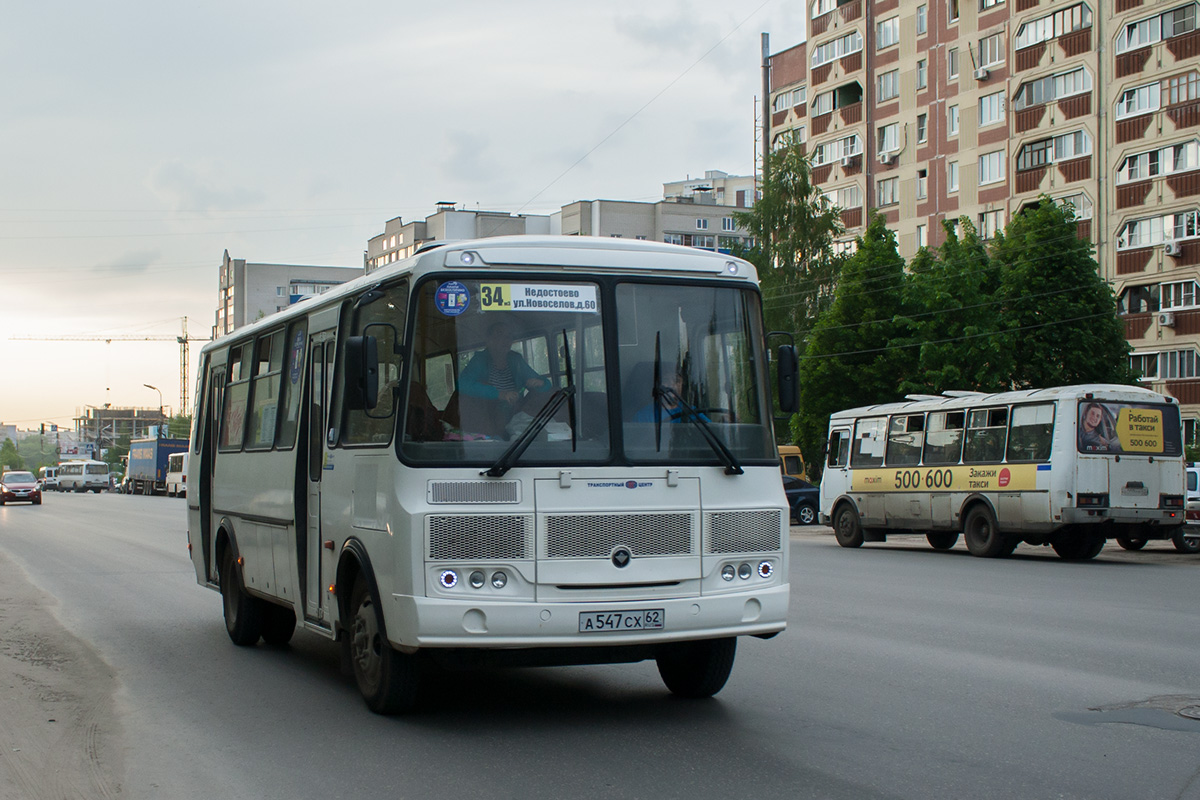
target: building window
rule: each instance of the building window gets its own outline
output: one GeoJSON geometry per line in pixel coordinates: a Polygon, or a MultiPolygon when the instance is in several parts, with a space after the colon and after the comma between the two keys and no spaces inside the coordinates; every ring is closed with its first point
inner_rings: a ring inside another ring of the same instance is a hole
{"type": "Polygon", "coordinates": [[[985,11],[1001,4],[1005,1],[1003,0],[980,0],[980,10],[985,11]]]}
{"type": "Polygon", "coordinates": [[[898,96],[898,70],[893,69],[889,71],[879,74],[877,79],[878,87],[878,101],[881,102],[892,99],[898,96]]]}
{"type": "Polygon", "coordinates": [[[680,234],[664,233],[664,242],[669,244],[682,245],[683,243],[683,236],[680,234]]]}
{"type": "Polygon", "coordinates": [[[1023,171],[1043,166],[1048,163],[1068,160],[1092,154],[1092,139],[1086,131],[1081,130],[1030,143],[1022,147],[1017,156],[1017,170],[1023,171]]]}
{"type": "Polygon", "coordinates": [[[980,186],[1003,181],[1005,177],[1004,160],[1004,151],[995,151],[983,155],[979,157],[978,182],[980,186]]]}
{"type": "Polygon", "coordinates": [[[1080,193],[1057,199],[1059,203],[1064,206],[1068,206],[1074,211],[1074,217],[1076,221],[1089,220],[1093,218],[1093,204],[1087,194],[1080,193]]]}
{"type": "Polygon", "coordinates": [[[951,136],[957,136],[959,132],[959,105],[950,105],[948,108],[948,134],[951,136]]]}
{"type": "Polygon", "coordinates": [[[1161,309],[1168,310],[1188,309],[1196,307],[1197,289],[1197,281],[1192,280],[1186,281],[1160,284],[1161,309]]]}
{"type": "Polygon", "coordinates": [[[842,139],[818,145],[813,151],[812,166],[820,166],[827,163],[831,163],[863,153],[860,136],[852,135],[842,139]]]}
{"type": "Polygon", "coordinates": [[[1119,33],[1116,42],[1116,52],[1121,53],[1149,46],[1165,39],[1191,32],[1196,29],[1196,4],[1192,3],[1168,12],[1126,24],[1119,33]]]}
{"type": "Polygon", "coordinates": [[[862,205],[862,192],[859,186],[855,185],[851,185],[823,193],[823,196],[830,206],[842,210],[860,208],[862,205]]]}
{"type": "Polygon", "coordinates": [[[916,245],[918,249],[928,247],[927,224],[918,224],[916,227],[916,245]]]}
{"type": "Polygon", "coordinates": [[[877,181],[877,207],[883,207],[898,204],[899,200],[898,187],[898,178],[892,177],[877,181]]]}
{"type": "Polygon", "coordinates": [[[877,44],[877,50],[881,50],[899,43],[899,16],[880,21],[876,26],[877,44]]]}
{"type": "Polygon", "coordinates": [[[917,7],[916,14],[916,31],[918,35],[923,35],[927,33],[927,5],[921,5],[917,7]]]}
{"type": "Polygon", "coordinates": [[[1200,98],[1200,73],[1196,72],[1186,74],[1173,77],[1165,81],[1162,86],[1162,92],[1161,105],[1166,106],[1172,106],[1200,98]]]}
{"type": "Polygon", "coordinates": [[[696,220],[695,226],[697,230],[708,230],[708,220],[703,218],[696,220]]]}
{"type": "Polygon", "coordinates": [[[1005,117],[1005,92],[1003,90],[981,97],[978,102],[979,110],[979,128],[1003,122],[1005,117]]]}
{"type": "Polygon", "coordinates": [[[993,238],[1003,230],[1004,221],[1003,216],[1003,210],[998,209],[996,210],[984,212],[979,215],[979,232],[981,239],[988,240],[993,238]]]}
{"type": "Polygon", "coordinates": [[[917,199],[926,199],[928,188],[928,169],[921,169],[917,171],[916,196],[917,199]]]}
{"type": "Polygon", "coordinates": [[[1196,238],[1200,233],[1200,212],[1189,210],[1181,212],[1127,222],[1120,230],[1117,237],[1117,249],[1121,250],[1159,245],[1166,241],[1196,238]]]}
{"type": "Polygon", "coordinates": [[[724,217],[722,220],[722,230],[725,232],[731,232],[735,230],[735,225],[733,217],[724,217]]]}
{"type": "Polygon", "coordinates": [[[924,89],[927,85],[927,59],[922,59],[917,61],[917,71],[916,75],[917,79],[917,89],[924,89]]]}
{"type": "Polygon", "coordinates": [[[1157,378],[1158,370],[1158,353],[1143,353],[1139,354],[1135,353],[1130,355],[1130,365],[1133,371],[1139,374],[1140,379],[1145,380],[1151,380],[1157,378]]]}
{"type": "Polygon", "coordinates": [[[916,123],[917,139],[918,143],[924,143],[927,139],[927,114],[918,114],[916,123]]]}
{"type": "Polygon", "coordinates": [[[1059,37],[1065,34],[1092,27],[1092,11],[1085,3],[1080,3],[1046,16],[1023,23],[1018,30],[1015,42],[1015,49],[1020,49],[1059,37]]]}
{"type": "Polygon", "coordinates": [[[959,18],[959,0],[948,0],[948,18],[951,23],[957,22],[959,18]]]}
{"type": "Polygon", "coordinates": [[[948,74],[948,79],[954,79],[958,77],[960,73],[960,52],[958,48],[949,48],[947,52],[948,74]]]}
{"type": "Polygon", "coordinates": [[[1123,160],[1117,172],[1117,183],[1121,184],[1155,177],[1159,175],[1193,170],[1200,166],[1200,140],[1194,140],[1132,155],[1123,160]]]}
{"type": "Polygon", "coordinates": [[[1038,168],[1049,164],[1052,159],[1052,139],[1048,139],[1024,145],[1017,156],[1017,171],[1026,171],[1038,168]]]}
{"type": "Polygon", "coordinates": [[[1091,91],[1092,87],[1092,76],[1085,68],[1080,67],[1071,71],[1038,79],[1021,84],[1014,97],[1014,107],[1017,111],[1051,102],[1057,99],[1091,91]]]}
{"type": "Polygon", "coordinates": [[[821,45],[814,49],[811,65],[815,68],[834,61],[844,56],[863,51],[863,41],[861,33],[854,31],[838,39],[821,45]]]}
{"type": "Polygon", "coordinates": [[[959,163],[956,161],[950,161],[947,166],[947,192],[954,193],[959,190],[959,163]]]}
{"type": "Polygon", "coordinates": [[[888,153],[893,152],[899,149],[899,143],[898,139],[899,129],[898,123],[892,123],[883,126],[877,129],[877,133],[878,149],[880,153],[888,153]]]}
{"type": "Polygon", "coordinates": [[[1166,379],[1194,378],[1200,375],[1200,351],[1193,349],[1186,349],[1164,352],[1159,354],[1159,377],[1166,379]]]}
{"type": "Polygon", "coordinates": [[[1004,63],[1004,48],[1001,34],[995,34],[984,38],[979,41],[980,67],[992,67],[1004,63]]]}

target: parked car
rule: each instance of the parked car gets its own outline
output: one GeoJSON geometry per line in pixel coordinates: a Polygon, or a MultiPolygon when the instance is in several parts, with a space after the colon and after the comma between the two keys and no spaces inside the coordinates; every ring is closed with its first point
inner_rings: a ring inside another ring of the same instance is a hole
{"type": "Polygon", "coordinates": [[[0,477],[0,505],[10,502],[30,502],[35,505],[40,505],[42,501],[42,492],[37,479],[30,471],[5,471],[0,477]]]}
{"type": "Polygon", "coordinates": [[[819,488],[806,480],[783,474],[782,479],[785,491],[790,508],[790,515],[793,523],[803,525],[810,525],[817,522],[819,502],[819,488]]]}

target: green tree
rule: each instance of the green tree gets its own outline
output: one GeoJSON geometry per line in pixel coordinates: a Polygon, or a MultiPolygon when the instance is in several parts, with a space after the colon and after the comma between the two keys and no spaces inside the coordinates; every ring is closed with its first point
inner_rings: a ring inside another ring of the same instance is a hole
{"type": "Polygon", "coordinates": [[[820,190],[812,183],[810,163],[798,143],[776,149],[770,154],[761,196],[750,211],[733,213],[735,221],[754,236],[755,246],[749,249],[735,248],[735,253],[757,265],[764,300],[764,315],[768,330],[786,330],[801,338],[812,328],[822,307],[828,304],[842,259],[833,253],[833,239],[844,231],[839,210],[831,205],[820,190]]]}
{"type": "Polygon", "coordinates": [[[792,433],[800,447],[811,478],[816,479],[823,466],[823,448],[830,414],[841,409],[897,400],[904,396],[900,384],[915,370],[916,350],[910,344],[905,303],[905,263],[898,253],[894,233],[887,228],[882,217],[875,213],[857,244],[857,251],[845,262],[830,308],[817,319],[800,359],[800,412],[792,418],[792,433]]]}
{"type": "Polygon", "coordinates": [[[24,469],[24,461],[18,451],[15,440],[6,437],[0,445],[0,467],[10,469],[24,469]]]}
{"type": "Polygon", "coordinates": [[[124,469],[122,463],[122,459],[127,456],[130,448],[131,438],[128,434],[121,436],[115,444],[107,448],[102,460],[108,464],[110,469],[123,473],[124,469]]]}
{"type": "Polygon", "coordinates": [[[960,240],[951,223],[944,223],[947,237],[935,253],[924,248],[911,260],[907,285],[908,303],[914,314],[908,321],[917,345],[917,369],[900,384],[905,393],[940,393],[945,390],[1000,391],[1008,386],[1013,367],[1012,351],[999,345],[998,333],[1001,325],[996,297],[1001,281],[1000,268],[989,256],[985,246],[968,220],[964,217],[959,221],[964,233],[960,240]]]}
{"type": "Polygon", "coordinates": [[[998,342],[1012,358],[1010,385],[1014,388],[1033,388],[1082,383],[1134,383],[1136,378],[1128,361],[1129,348],[1111,287],[1100,277],[1090,242],[1079,239],[1072,207],[1045,199],[1014,217],[992,245],[992,257],[1002,277],[997,292],[1002,329],[1005,333],[998,342]]]}
{"type": "Polygon", "coordinates": [[[189,438],[191,426],[191,415],[179,413],[169,418],[167,425],[167,436],[173,438],[189,438]]]}

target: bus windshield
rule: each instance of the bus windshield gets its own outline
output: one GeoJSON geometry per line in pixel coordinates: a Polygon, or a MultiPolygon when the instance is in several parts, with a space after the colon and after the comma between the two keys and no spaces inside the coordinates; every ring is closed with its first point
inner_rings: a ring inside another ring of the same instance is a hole
{"type": "Polygon", "coordinates": [[[421,284],[415,294],[408,405],[399,447],[404,457],[414,463],[491,465],[530,425],[559,389],[574,389],[520,457],[520,464],[603,462],[720,464],[721,459],[700,427],[704,426],[740,460],[772,460],[775,456],[769,422],[760,318],[754,293],[741,288],[640,283],[603,284],[596,281],[560,279],[518,280],[444,277],[421,284]],[[681,411],[680,401],[698,412],[692,425],[681,411]],[[662,393],[656,422],[655,375],[662,393]],[[622,422],[618,431],[610,430],[612,419],[622,422]]]}

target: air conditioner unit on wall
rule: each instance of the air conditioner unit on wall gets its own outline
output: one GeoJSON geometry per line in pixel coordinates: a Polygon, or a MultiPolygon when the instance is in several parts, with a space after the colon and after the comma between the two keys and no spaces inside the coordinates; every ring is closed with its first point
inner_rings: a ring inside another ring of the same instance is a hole
{"type": "Polygon", "coordinates": [[[1180,243],[1173,241],[1168,241],[1164,243],[1164,253],[1169,256],[1178,256],[1182,254],[1182,249],[1180,243]]]}
{"type": "Polygon", "coordinates": [[[852,156],[843,156],[840,161],[841,168],[847,168],[851,166],[852,162],[852,156]]]}
{"type": "Polygon", "coordinates": [[[978,81],[986,81],[990,75],[989,70],[985,67],[979,67],[974,72],[974,78],[978,81]]]}
{"type": "Polygon", "coordinates": [[[1158,324],[1162,327],[1173,327],[1175,323],[1175,317],[1173,312],[1163,312],[1158,315],[1158,324]]]}
{"type": "Polygon", "coordinates": [[[888,152],[880,152],[878,155],[878,160],[880,164],[889,165],[893,163],[896,158],[895,154],[888,152]]]}

